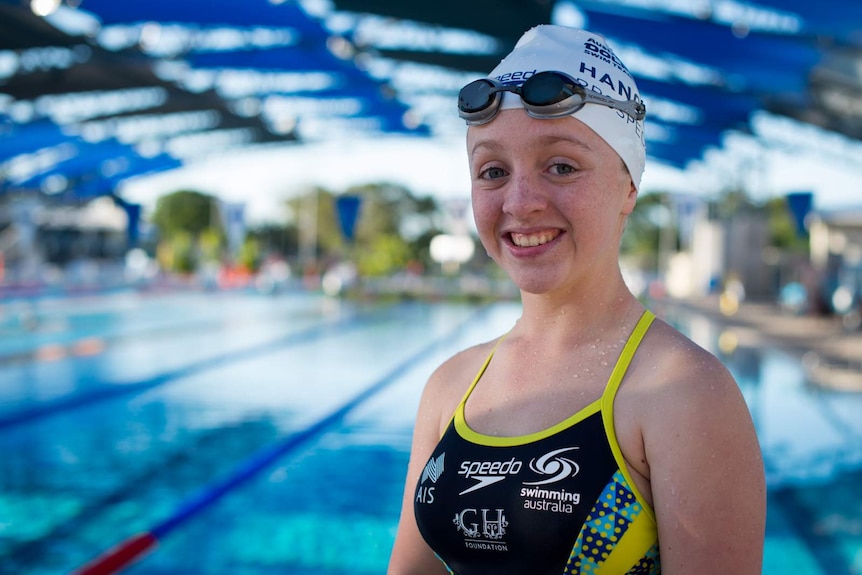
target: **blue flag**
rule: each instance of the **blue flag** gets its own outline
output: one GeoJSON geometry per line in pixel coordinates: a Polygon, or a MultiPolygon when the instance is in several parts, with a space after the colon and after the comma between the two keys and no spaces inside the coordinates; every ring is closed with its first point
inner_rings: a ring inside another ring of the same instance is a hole
{"type": "Polygon", "coordinates": [[[349,241],[353,241],[355,234],[355,228],[361,203],[361,197],[356,195],[342,195],[336,198],[336,208],[341,231],[345,238],[349,241]]]}
{"type": "Polygon", "coordinates": [[[809,192],[793,192],[786,195],[788,207],[793,217],[796,227],[797,234],[801,236],[805,235],[806,231],[805,219],[811,211],[813,203],[813,193],[809,192]]]}

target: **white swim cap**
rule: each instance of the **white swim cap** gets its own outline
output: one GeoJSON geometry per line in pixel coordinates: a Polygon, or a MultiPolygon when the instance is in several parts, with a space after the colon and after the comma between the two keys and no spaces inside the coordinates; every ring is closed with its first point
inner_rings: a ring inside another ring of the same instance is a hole
{"type": "MultiPolygon", "coordinates": [[[[572,77],[587,90],[619,100],[641,100],[635,81],[601,35],[578,29],[555,25],[539,25],[524,33],[511,53],[503,59],[488,76],[506,84],[520,84],[537,72],[558,71],[572,77]]],[[[644,120],[635,120],[625,113],[601,104],[588,103],[571,115],[589,127],[615,150],[627,167],[635,187],[639,188],[645,164],[644,120]]],[[[524,107],[520,97],[514,93],[505,92],[501,109],[524,107]]]]}

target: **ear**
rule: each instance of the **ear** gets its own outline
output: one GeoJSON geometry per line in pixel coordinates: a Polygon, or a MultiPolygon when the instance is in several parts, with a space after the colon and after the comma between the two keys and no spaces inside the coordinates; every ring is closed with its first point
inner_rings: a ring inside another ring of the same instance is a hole
{"type": "Polygon", "coordinates": [[[622,213],[627,216],[634,210],[636,204],[638,191],[630,177],[628,179],[629,184],[629,188],[624,202],[623,207],[622,213]]]}

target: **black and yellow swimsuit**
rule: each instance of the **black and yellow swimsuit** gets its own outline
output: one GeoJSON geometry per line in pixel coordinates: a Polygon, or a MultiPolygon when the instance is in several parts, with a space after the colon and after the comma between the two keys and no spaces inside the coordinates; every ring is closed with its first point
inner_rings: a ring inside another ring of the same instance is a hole
{"type": "Polygon", "coordinates": [[[519,437],[495,437],[474,432],[465,421],[465,403],[493,357],[492,351],[472,383],[424,469],[416,488],[414,506],[416,519],[421,535],[454,575],[652,575],[661,573],[655,514],[638,491],[626,467],[614,430],[613,409],[614,397],[639,344],[655,316],[647,310],[641,318],[622,351],[601,398],[549,429],[519,437]]]}

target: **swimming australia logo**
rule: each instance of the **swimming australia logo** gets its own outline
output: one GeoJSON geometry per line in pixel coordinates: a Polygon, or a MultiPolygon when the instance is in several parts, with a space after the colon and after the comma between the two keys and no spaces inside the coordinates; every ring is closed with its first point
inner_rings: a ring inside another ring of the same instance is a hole
{"type": "Polygon", "coordinates": [[[565,489],[548,489],[535,487],[559,482],[577,475],[580,470],[579,465],[571,459],[562,455],[568,452],[577,450],[579,447],[568,447],[551,451],[540,457],[531,460],[529,466],[531,471],[546,478],[538,481],[524,482],[522,484],[534,487],[523,487],[520,492],[520,496],[524,499],[523,508],[529,510],[571,514],[580,502],[580,493],[569,491],[565,489]]]}
{"type": "Polygon", "coordinates": [[[568,447],[552,451],[538,458],[531,460],[529,466],[532,471],[540,475],[547,476],[552,476],[539,481],[528,482],[524,482],[524,485],[543,485],[558,482],[568,478],[577,475],[580,469],[578,464],[574,461],[565,457],[561,457],[561,454],[579,449],[578,447],[568,447]]]}
{"type": "Polygon", "coordinates": [[[503,480],[509,475],[517,475],[522,468],[523,463],[513,457],[511,460],[502,462],[498,461],[463,461],[457,474],[462,475],[466,478],[475,480],[477,483],[459,493],[460,496],[483,488],[503,480]]]}

